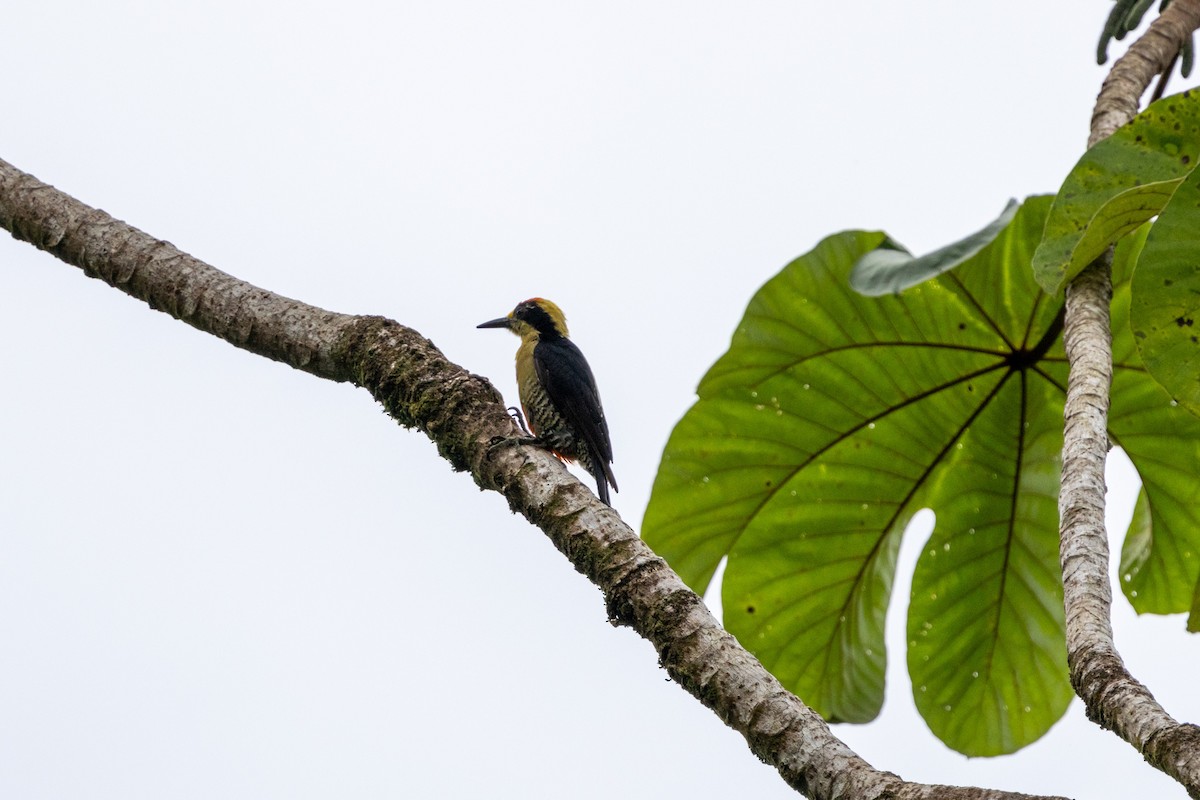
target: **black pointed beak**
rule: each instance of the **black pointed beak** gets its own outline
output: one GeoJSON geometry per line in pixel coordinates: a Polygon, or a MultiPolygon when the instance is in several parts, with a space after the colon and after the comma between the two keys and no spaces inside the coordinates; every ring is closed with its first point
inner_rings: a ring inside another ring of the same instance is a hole
{"type": "Polygon", "coordinates": [[[502,317],[479,324],[476,328],[510,328],[511,320],[507,317],[502,317]]]}

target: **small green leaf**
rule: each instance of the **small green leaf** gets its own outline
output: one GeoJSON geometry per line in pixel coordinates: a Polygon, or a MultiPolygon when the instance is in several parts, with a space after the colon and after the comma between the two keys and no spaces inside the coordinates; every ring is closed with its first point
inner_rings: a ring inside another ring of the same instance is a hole
{"type": "Polygon", "coordinates": [[[1162,99],[1105,140],[1088,150],[1069,174],[1056,197],[1032,263],[1035,275],[1044,289],[1055,294],[1108,247],[1163,209],[1180,182],[1195,168],[1200,150],[1200,93],[1190,91],[1162,99]]]}
{"type": "Polygon", "coordinates": [[[1015,199],[1010,199],[1000,216],[982,229],[958,241],[920,257],[913,257],[901,245],[882,246],[865,254],[854,265],[850,278],[851,287],[865,296],[878,296],[898,292],[952,269],[975,255],[994,240],[1015,216],[1020,205],[1015,199]]]}
{"type": "MultiPolygon", "coordinates": [[[[1139,26],[1145,12],[1152,4],[1154,0],[1115,0],[1114,5],[1103,26],[1097,49],[1097,64],[1104,64],[1107,60],[1107,48],[1112,39],[1121,40],[1130,32],[1139,26]]],[[[1194,48],[1194,44],[1190,36],[1181,49],[1183,63],[1181,73],[1186,78],[1190,73],[1194,48]]],[[[1170,0],[1163,0],[1159,7],[1160,14],[1169,4],[1170,0]]]]}

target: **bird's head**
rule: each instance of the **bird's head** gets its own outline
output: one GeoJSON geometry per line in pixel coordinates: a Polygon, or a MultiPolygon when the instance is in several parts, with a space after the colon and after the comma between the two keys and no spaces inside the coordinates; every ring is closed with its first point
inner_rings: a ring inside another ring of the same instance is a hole
{"type": "Polygon", "coordinates": [[[546,337],[568,337],[568,331],[564,314],[556,304],[543,298],[533,298],[518,304],[507,316],[485,322],[476,327],[481,328],[507,328],[524,339],[546,337]]]}

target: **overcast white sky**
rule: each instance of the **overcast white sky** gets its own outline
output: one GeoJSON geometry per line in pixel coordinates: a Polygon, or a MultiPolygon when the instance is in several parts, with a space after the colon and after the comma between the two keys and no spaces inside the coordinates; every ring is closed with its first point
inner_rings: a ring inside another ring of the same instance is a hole
{"type": "MultiPolygon", "coordinates": [[[[6,85],[0,157],[245,280],[340,312],[384,314],[421,330],[462,366],[489,376],[513,400],[512,336],[474,327],[536,294],[560,303],[600,382],[616,448],[617,509],[637,527],[666,438],[757,287],[825,235],[849,227],[882,228],[918,252],[949,242],[993,219],[1009,197],[1054,190],[1084,147],[1091,104],[1104,73],[1092,60],[1107,1],[936,2],[443,3],[63,2],[9,3],[0,58],[6,85]]],[[[31,248],[0,238],[0,326],[6,365],[0,410],[0,798],[665,797],[795,797],[716,717],[666,679],[649,644],[607,624],[601,597],[540,534],[439,459],[429,441],[390,422],[366,395],[246,354],[157,313],[31,248]]],[[[925,532],[909,532],[892,610],[888,699],[878,723],[834,729],[873,764],[911,779],[1097,798],[1186,797],[1127,746],[1085,721],[1079,701],[1045,739],[1012,758],[969,761],[938,744],[915,714],[903,664],[903,618],[911,566],[925,532]]],[[[1194,676],[1200,648],[1180,617],[1136,619],[1118,596],[1116,630],[1128,664],[1181,719],[1200,719],[1194,676]]],[[[1130,513],[1135,479],[1126,468],[1110,477],[1118,542],[1130,513]]]]}

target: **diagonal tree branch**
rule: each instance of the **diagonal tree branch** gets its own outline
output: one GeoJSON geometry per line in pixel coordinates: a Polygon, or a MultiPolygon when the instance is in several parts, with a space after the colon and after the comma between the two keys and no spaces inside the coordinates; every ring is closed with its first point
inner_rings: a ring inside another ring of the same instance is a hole
{"type": "Polygon", "coordinates": [[[612,622],[630,626],[653,644],[671,677],[745,737],[753,753],[776,767],[788,785],[816,800],[894,798],[912,799],[1015,800],[1031,796],[992,790],[911,783],[871,766],[834,736],[826,723],[783,686],[715,620],[698,596],[609,508],[600,503],[551,456],[537,448],[505,448],[489,453],[487,444],[494,436],[516,434],[498,393],[488,382],[448,361],[431,343],[412,330],[384,318],[338,314],[283,297],[245,283],[64,194],[0,160],[0,227],[161,311],[235,345],[330,380],[351,382],[366,389],[401,423],[424,431],[456,469],[470,472],[480,487],[502,491],[513,508],[541,528],[577,569],[603,590],[612,622]]]}
{"type": "Polygon", "coordinates": [[[1137,115],[1141,97],[1155,77],[1170,68],[1176,56],[1192,32],[1200,26],[1200,4],[1194,0],[1175,0],[1163,12],[1114,64],[1105,79],[1093,110],[1088,147],[1106,138],[1137,115]]]}
{"type": "MultiPolygon", "coordinates": [[[[1200,727],[1178,723],[1128,671],[1113,641],[1107,534],[1104,521],[1105,499],[1104,467],[1108,448],[1107,424],[1112,368],[1110,313],[1112,250],[1080,274],[1067,288],[1064,339],[1070,369],[1066,402],[1060,510],[1060,560],[1063,573],[1069,670],[1074,688],[1085,704],[1089,718],[1125,739],[1144,755],[1147,761],[1185,786],[1192,797],[1200,798],[1200,727]]],[[[1089,148],[1137,115],[1140,97],[1156,76],[1169,66],[1190,33],[1200,25],[1200,0],[1175,0],[1115,64],[1103,84],[1093,113],[1089,148]]]]}

